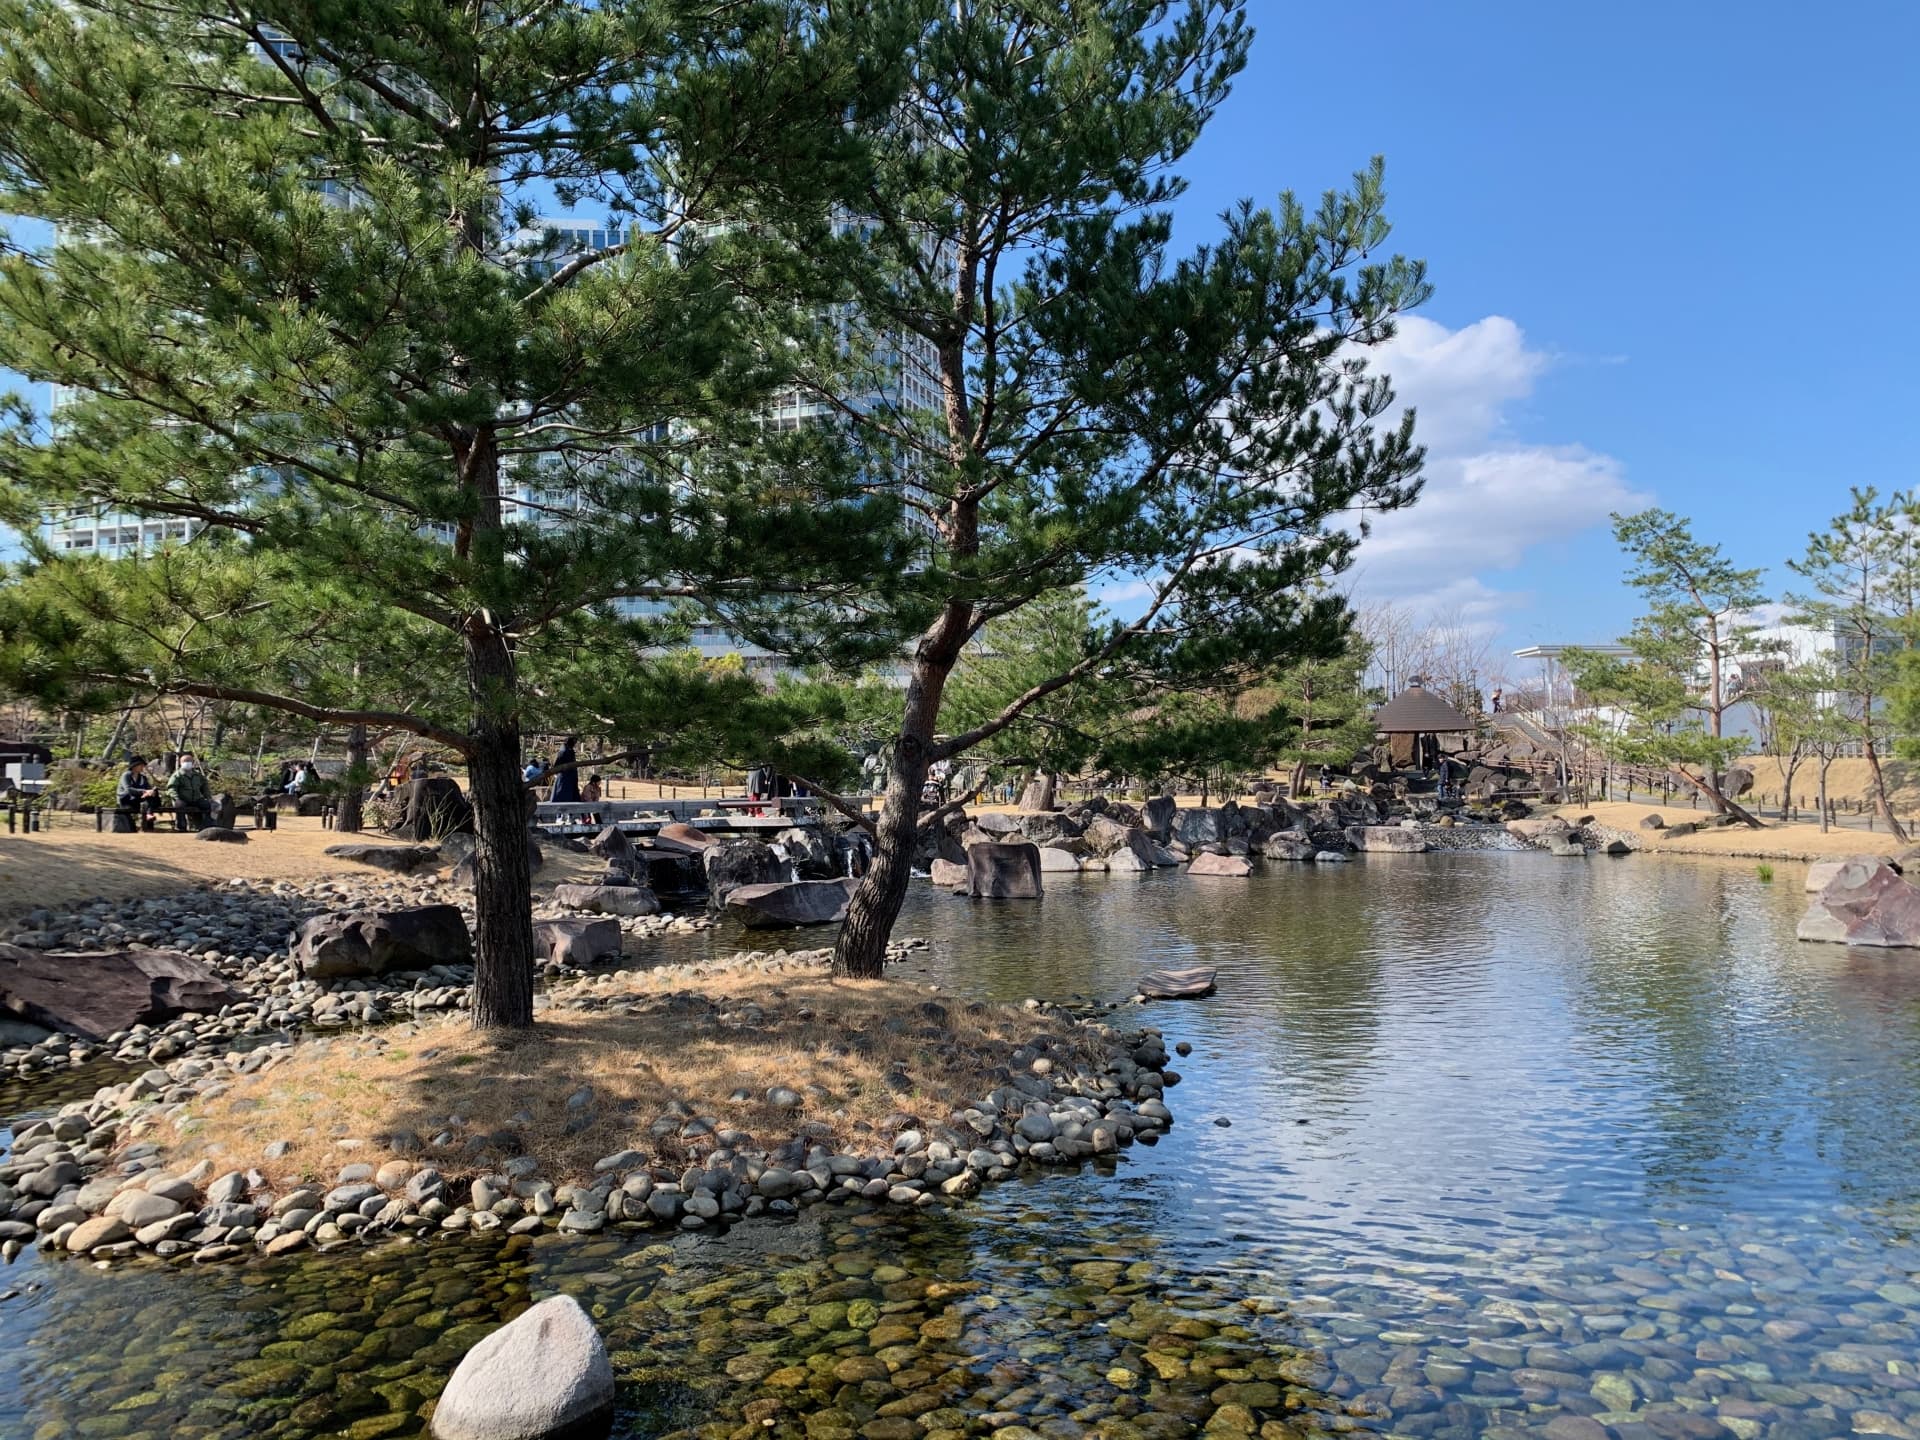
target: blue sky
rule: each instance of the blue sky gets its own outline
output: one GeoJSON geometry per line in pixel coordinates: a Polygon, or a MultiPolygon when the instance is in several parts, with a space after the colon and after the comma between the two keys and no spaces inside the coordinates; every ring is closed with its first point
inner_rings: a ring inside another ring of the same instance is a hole
{"type": "Polygon", "coordinates": [[[1385,154],[1396,248],[1427,259],[1437,295],[1395,346],[1392,368],[1419,409],[1434,456],[1427,496],[1362,550],[1358,592],[1466,611],[1494,630],[1502,646],[1612,638],[1635,613],[1604,519],[1609,509],[1658,502],[1785,588],[1784,560],[1845,504],[1849,484],[1904,488],[1920,483],[1911,437],[1920,387],[1920,293],[1902,273],[1920,212],[1920,6],[1888,0],[1827,6],[1716,3],[1569,5],[1392,0],[1341,13],[1255,0],[1253,61],[1187,167],[1193,184],[1181,207],[1196,236],[1238,195],[1264,200],[1286,187],[1314,197],[1377,153],[1385,154]]]}
{"type": "Polygon", "coordinates": [[[1385,357],[1431,448],[1428,489],[1418,506],[1383,523],[1352,578],[1357,594],[1460,615],[1488,630],[1502,650],[1533,642],[1604,640],[1622,631],[1634,612],[1606,526],[1607,511],[1657,503],[1686,515],[1743,563],[1772,566],[1775,589],[1789,585],[1783,564],[1862,482],[1889,489],[1919,484],[1908,435],[1916,408],[1920,296],[1901,271],[1919,215],[1920,5],[1881,0],[1815,9],[1781,2],[1559,5],[1390,0],[1348,13],[1256,0],[1253,62],[1189,163],[1181,234],[1204,239],[1218,211],[1243,195],[1265,202],[1288,186],[1310,199],[1384,153],[1398,249],[1427,259],[1437,293],[1385,357]]]}

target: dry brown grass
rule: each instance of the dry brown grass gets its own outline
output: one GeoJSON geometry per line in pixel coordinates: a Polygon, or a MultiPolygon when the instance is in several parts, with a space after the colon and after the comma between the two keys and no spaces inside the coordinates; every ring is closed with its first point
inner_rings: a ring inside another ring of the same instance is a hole
{"type": "MultiPolygon", "coordinates": [[[[69,904],[96,897],[117,900],[167,894],[236,878],[268,883],[285,880],[297,883],[342,876],[380,877],[385,873],[324,855],[329,845],[353,841],[382,844],[405,843],[374,831],[355,836],[323,828],[317,818],[282,817],[275,831],[250,832],[247,845],[210,843],[169,829],[148,834],[118,835],[94,832],[90,816],[82,824],[64,824],[29,836],[0,834],[0,915],[36,906],[69,904]]],[[[536,883],[536,895],[552,885],[597,874],[605,867],[596,859],[551,845],[536,883]]]]}
{"type": "Polygon", "coordinates": [[[676,1165],[712,1147],[713,1139],[652,1138],[648,1128],[678,1099],[721,1129],[743,1129],[764,1149],[803,1133],[837,1149],[886,1151],[892,1135],[880,1122],[899,1111],[931,1124],[976,1101],[1009,1076],[1008,1056],[1023,1044],[1044,1047],[1062,1068],[1094,1055],[1091,1039],[1069,1021],[1004,1005],[971,1005],[902,981],[834,981],[816,973],[780,974],[740,971],[687,982],[623,973],[587,992],[612,1000],[604,1010],[547,1009],[531,1034],[505,1037],[476,1033],[455,1017],[376,1037],[308,1043],[294,1057],[193,1108],[190,1131],[172,1146],[171,1162],[184,1168],[202,1154],[215,1155],[217,1169],[259,1167],[277,1181],[331,1182],[341,1165],[396,1156],[383,1137],[409,1130],[425,1141],[450,1129],[461,1143],[425,1156],[447,1174],[482,1173],[514,1153],[533,1154],[550,1180],[588,1177],[597,1158],[631,1148],[676,1165]],[[463,1149],[466,1138],[511,1130],[513,1145],[476,1157],[463,1149]],[[767,1105],[764,1092],[776,1084],[801,1092],[805,1104],[794,1114],[767,1105]],[[566,1101],[584,1085],[594,1090],[585,1126],[566,1101]],[[292,1142],[286,1157],[269,1163],[264,1148],[277,1138],[292,1142]]]}
{"type": "MultiPolygon", "coordinates": [[[[1823,835],[1816,822],[1785,825],[1769,821],[1761,831],[1742,825],[1711,829],[1678,838],[1662,838],[1661,832],[1644,832],[1646,848],[1661,853],[1791,860],[1822,860],[1861,854],[1887,854],[1904,848],[1884,832],[1838,827],[1823,835]]],[[[1590,814],[1601,824],[1627,831],[1637,830],[1641,817],[1658,812],[1670,824],[1702,820],[1708,811],[1622,802],[1563,807],[1557,812],[1570,820],[1590,814]]]]}

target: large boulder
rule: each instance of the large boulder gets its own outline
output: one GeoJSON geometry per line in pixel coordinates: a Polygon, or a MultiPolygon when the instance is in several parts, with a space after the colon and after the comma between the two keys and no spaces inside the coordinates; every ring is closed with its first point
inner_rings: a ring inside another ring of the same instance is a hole
{"type": "Polygon", "coordinates": [[[930,880],[935,887],[964,892],[970,885],[970,872],[966,865],[935,857],[930,863],[930,880]]]}
{"type": "Polygon", "coordinates": [[[1041,845],[1081,836],[1084,827],[1070,815],[1055,811],[1021,812],[1011,817],[1020,836],[1041,845]]]}
{"type": "Polygon", "coordinates": [[[1043,873],[1079,873],[1082,868],[1081,858],[1069,851],[1051,846],[1040,846],[1039,851],[1040,868],[1043,873]]]}
{"type": "Polygon", "coordinates": [[[1549,849],[1555,843],[1565,841],[1569,836],[1572,828],[1567,821],[1555,814],[1546,817],[1517,819],[1508,821],[1505,826],[1506,831],[1530,844],[1549,849]]]}
{"type": "Polygon", "coordinates": [[[392,845],[352,842],[329,846],[324,850],[325,855],[399,874],[410,874],[421,870],[437,868],[444,862],[440,847],[428,845],[392,845]]]}
{"type": "Polygon", "coordinates": [[[616,1385],[607,1351],[590,1318],[573,1297],[564,1294],[542,1301],[473,1346],[459,1363],[436,1404],[430,1429],[435,1440],[583,1440],[610,1432],[616,1385]]]}
{"type": "Polygon", "coordinates": [[[1281,831],[1268,837],[1261,847],[1261,853],[1266,859],[1303,862],[1311,862],[1320,848],[1310,839],[1296,832],[1281,831]]]}
{"type": "Polygon", "coordinates": [[[471,804],[456,782],[445,774],[417,778],[410,783],[406,810],[400,829],[401,838],[417,842],[435,841],[448,834],[469,832],[473,829],[471,804]]]}
{"type": "Polygon", "coordinates": [[[314,979],[375,976],[394,971],[424,970],[439,965],[468,964],[472,959],[472,941],[459,908],[448,903],[390,911],[337,911],[313,917],[300,926],[292,956],[302,975],[314,979]]]}
{"type": "Polygon", "coordinates": [[[1871,866],[1888,862],[1896,870],[1902,870],[1902,866],[1897,863],[1883,861],[1881,857],[1870,855],[1860,855],[1838,860],[1810,863],[1805,881],[1805,890],[1809,893],[1821,892],[1850,864],[1871,866]]]}
{"type": "Polygon", "coordinates": [[[140,1024],[159,1025],[186,1013],[214,1012],[243,998],[202,962],[179,952],[138,947],[106,952],[40,951],[0,943],[0,1014],[31,1026],[97,1040],[140,1024]]]}
{"type": "Polygon", "coordinates": [[[1428,843],[1420,832],[1399,826],[1350,826],[1345,831],[1346,838],[1355,849],[1365,852],[1421,853],[1429,849],[1428,843]]]}
{"type": "Polygon", "coordinates": [[[1091,854],[1105,859],[1123,850],[1131,851],[1136,857],[1148,864],[1152,863],[1154,843],[1148,831],[1138,825],[1126,825],[1106,816],[1096,816],[1088,823],[1081,837],[1091,854]]]}
{"type": "Polygon", "coordinates": [[[1230,878],[1246,878],[1252,875],[1252,863],[1245,856],[1202,853],[1195,856],[1187,869],[1188,875],[1230,878]]]}
{"type": "Polygon", "coordinates": [[[1755,782],[1754,771],[1744,766],[1733,766],[1722,774],[1720,789],[1722,794],[1729,799],[1739,799],[1751,791],[1755,782]]]}
{"type": "Polygon", "coordinates": [[[646,876],[646,866],[631,838],[616,825],[608,825],[588,843],[588,852],[604,858],[610,867],[620,869],[631,876],[646,876]]]}
{"type": "Polygon", "coordinates": [[[806,880],[737,886],[726,895],[726,911],[751,929],[767,929],[838,923],[845,918],[847,907],[857,881],[845,878],[837,880],[806,880]]]}
{"type": "Polygon", "coordinates": [[[1176,812],[1173,823],[1173,839],[1189,847],[1219,843],[1225,839],[1227,831],[1223,822],[1222,809],[1215,807],[1199,807],[1191,809],[1181,809],[1176,812]]]}
{"type": "Polygon", "coordinates": [[[1164,845],[1172,838],[1173,827],[1178,813],[1176,801],[1172,796],[1162,795],[1150,798],[1144,803],[1142,824],[1149,834],[1158,843],[1164,845]]]}
{"type": "Polygon", "coordinates": [[[209,825],[196,831],[196,839],[207,842],[235,844],[249,844],[247,833],[238,829],[209,825]]]}
{"type": "Polygon", "coordinates": [[[553,902],[566,909],[620,917],[635,918],[658,914],[661,908],[657,895],[647,884],[634,882],[623,884],[559,884],[554,887],[553,902]]]}
{"type": "Polygon", "coordinates": [[[727,895],[741,886],[782,883],[794,879],[790,863],[765,843],[749,839],[736,839],[713,844],[704,853],[704,870],[708,887],[710,908],[717,914],[724,908],[727,895]]]}
{"type": "Polygon", "coordinates": [[[1010,843],[975,843],[967,847],[969,883],[969,893],[978,898],[1005,899],[1040,899],[1042,895],[1041,865],[1038,847],[1029,842],[1010,843]]]}
{"type": "MultiPolygon", "coordinates": [[[[1023,834],[1022,821],[1026,817],[998,811],[984,811],[970,818],[972,825],[985,834],[996,839],[1011,836],[1017,836],[1023,834]]],[[[1041,814],[1049,814],[1052,812],[1037,812],[1041,814]]]]}
{"type": "Polygon", "coordinates": [[[1801,941],[1830,942],[1858,946],[1898,948],[1920,947],[1920,889],[1893,867],[1877,859],[1848,860],[1812,902],[1796,933],[1801,941]]]}
{"type": "Polygon", "coordinates": [[[212,796],[212,807],[208,815],[208,823],[210,827],[230,829],[234,827],[238,808],[236,799],[230,792],[221,792],[212,796]]]}
{"type": "Polygon", "coordinates": [[[622,948],[622,932],[616,920],[573,916],[535,920],[533,926],[536,945],[546,953],[548,960],[583,969],[602,956],[618,956],[622,948]]]}
{"type": "Polygon", "coordinates": [[[845,877],[844,863],[837,863],[835,849],[821,830],[811,827],[796,826],[780,832],[775,838],[774,847],[792,864],[796,876],[814,880],[836,880],[845,877]]]}

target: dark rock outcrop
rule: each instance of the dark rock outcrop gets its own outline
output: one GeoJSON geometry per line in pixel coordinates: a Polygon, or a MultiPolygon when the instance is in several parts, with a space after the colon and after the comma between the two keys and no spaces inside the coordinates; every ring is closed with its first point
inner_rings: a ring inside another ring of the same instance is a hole
{"type": "Polygon", "coordinates": [[[586,967],[602,956],[618,956],[622,947],[622,932],[616,920],[575,916],[534,920],[535,941],[551,961],[582,968],[586,967]]]}
{"type": "Polygon", "coordinates": [[[319,979],[381,975],[391,971],[427,969],[437,965],[468,964],[472,959],[471,939],[458,906],[440,904],[393,911],[340,911],[316,916],[303,923],[293,948],[293,957],[303,976],[319,979]]]}
{"type": "Polygon", "coordinates": [[[767,845],[756,840],[731,840],[712,844],[704,854],[704,866],[709,892],[709,907],[716,913],[723,909],[728,893],[744,885],[761,885],[785,882],[793,878],[788,862],[767,845]]]}
{"type": "Polygon", "coordinates": [[[629,918],[658,914],[662,906],[650,886],[636,882],[618,885],[604,884],[556,884],[553,893],[554,903],[568,909],[629,918]]]}
{"type": "Polygon", "coordinates": [[[806,880],[737,886],[729,892],[725,900],[726,912],[754,930],[837,923],[844,919],[856,880],[834,880],[806,880]]]}
{"type": "Polygon", "coordinates": [[[1041,865],[1038,847],[1029,842],[1010,843],[975,843],[967,847],[969,893],[978,898],[1005,899],[1040,899],[1042,895],[1041,865]]]}
{"type": "Polygon", "coordinates": [[[97,1040],[139,1024],[160,1024],[184,1014],[216,1011],[243,998],[202,962],[179,952],[138,947],[106,952],[39,951],[0,943],[0,1013],[34,1026],[97,1040]]]}
{"type": "Polygon", "coordinates": [[[329,846],[324,850],[325,855],[399,874],[411,874],[422,870],[436,868],[443,863],[443,855],[439,847],[426,845],[399,846],[352,842],[329,846]]]}

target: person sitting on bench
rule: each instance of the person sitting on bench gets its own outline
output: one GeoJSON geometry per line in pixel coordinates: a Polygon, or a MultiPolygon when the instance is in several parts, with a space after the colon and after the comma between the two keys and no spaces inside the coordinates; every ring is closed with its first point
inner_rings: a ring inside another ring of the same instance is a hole
{"type": "Polygon", "coordinates": [[[116,809],[137,817],[140,828],[151,831],[154,827],[154,817],[162,802],[161,792],[152,782],[146,768],[147,763],[143,756],[130,756],[127,769],[120,778],[116,793],[116,809]]]}
{"type": "Polygon", "coordinates": [[[183,752],[179,758],[178,766],[167,786],[175,813],[176,827],[181,830],[198,830],[211,822],[213,799],[210,783],[205,772],[199,768],[196,757],[190,752],[183,752]]]}

